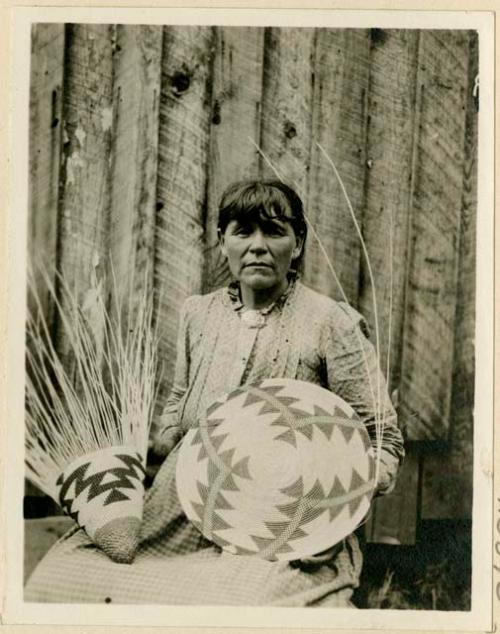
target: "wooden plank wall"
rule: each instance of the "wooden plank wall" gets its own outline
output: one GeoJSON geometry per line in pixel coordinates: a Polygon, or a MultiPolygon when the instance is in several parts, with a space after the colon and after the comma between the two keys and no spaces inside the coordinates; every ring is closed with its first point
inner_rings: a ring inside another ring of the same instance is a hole
{"type": "MultiPolygon", "coordinates": [[[[473,346],[474,318],[477,109],[472,94],[478,55],[476,34],[466,31],[131,26],[38,24],[33,27],[30,108],[30,253],[42,253],[46,262],[55,262],[85,293],[92,272],[108,265],[110,253],[120,286],[131,276],[149,285],[162,338],[163,380],[160,393],[162,403],[171,385],[179,309],[188,294],[211,291],[230,279],[217,247],[217,203],[224,188],[235,180],[252,176],[281,176],[295,185],[304,199],[309,220],[320,237],[350,302],[364,314],[374,334],[376,322],[369,272],[341,187],[321,148],[333,159],[345,184],[369,252],[377,294],[381,365],[386,372],[409,446],[407,460],[394,496],[378,501],[367,530],[370,540],[410,544],[415,538],[418,518],[468,518],[471,508],[473,346]],[[460,478],[460,488],[443,476],[447,471],[460,478]],[[136,274],[148,270],[148,279],[136,274]]],[[[327,267],[318,242],[309,235],[303,280],[318,290],[340,300],[342,294],[327,267]]],[[[57,341],[64,354],[64,340],[57,341]]]]}
{"type": "MultiPolygon", "coordinates": [[[[61,167],[62,127],[62,98],[63,72],[65,53],[65,27],[59,24],[33,28],[32,41],[30,96],[29,209],[28,253],[36,253],[38,262],[50,271],[54,267],[57,250],[58,220],[58,202],[61,167]]],[[[49,313],[48,297],[41,293],[41,299],[45,312],[49,313]]]]}

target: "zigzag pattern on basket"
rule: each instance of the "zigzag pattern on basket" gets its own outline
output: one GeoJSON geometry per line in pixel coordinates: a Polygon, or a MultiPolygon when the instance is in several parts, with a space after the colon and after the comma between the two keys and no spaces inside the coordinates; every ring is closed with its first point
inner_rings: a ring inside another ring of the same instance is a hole
{"type": "Polygon", "coordinates": [[[61,474],[56,483],[61,487],[59,496],[61,505],[64,511],[78,522],[78,511],[73,511],[72,507],[75,500],[87,488],[87,494],[86,501],[88,502],[108,491],[107,497],[102,501],[102,505],[106,506],[110,504],[131,499],[123,490],[128,489],[137,490],[138,482],[142,487],[142,482],[145,476],[145,471],[139,454],[134,455],[120,454],[115,454],[114,458],[124,463],[127,467],[111,467],[86,475],[93,462],[89,460],[80,465],[69,474],[61,474]]]}
{"type": "Polygon", "coordinates": [[[84,455],[72,462],[57,479],[57,486],[59,490],[59,501],[64,511],[86,530],[92,539],[107,523],[125,518],[131,518],[140,522],[142,515],[142,506],[145,470],[139,453],[131,448],[123,446],[104,448],[96,452],[84,455]]]}
{"type": "Polygon", "coordinates": [[[232,553],[257,555],[270,559],[295,559],[331,546],[352,531],[368,511],[374,487],[375,463],[368,434],[352,409],[339,398],[317,386],[296,381],[274,379],[238,389],[212,405],[199,428],[188,432],[179,456],[177,479],[179,496],[188,517],[206,537],[232,553]],[[270,473],[269,482],[261,474],[270,473]]]}

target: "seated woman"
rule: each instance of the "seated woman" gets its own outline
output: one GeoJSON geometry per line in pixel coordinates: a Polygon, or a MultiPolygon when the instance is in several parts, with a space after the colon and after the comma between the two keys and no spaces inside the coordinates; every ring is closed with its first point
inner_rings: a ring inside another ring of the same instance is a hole
{"type": "Polygon", "coordinates": [[[391,490],[403,452],[402,439],[374,350],[365,335],[366,328],[361,316],[352,307],[318,294],[300,283],[296,271],[302,258],[307,231],[302,202],[294,191],[280,182],[256,181],[233,184],[225,193],[221,201],[218,224],[221,250],[227,261],[235,282],[210,294],[187,298],[181,314],[174,384],[162,419],[163,425],[155,441],[156,451],[166,456],[145,501],[140,550],[132,566],[114,564],[88,540],[83,531],[76,529],[56,544],[31,577],[24,592],[26,601],[303,606],[315,605],[347,607],[360,576],[362,559],[356,536],[352,534],[336,546],[317,556],[295,562],[272,562],[260,558],[231,555],[205,539],[183,513],[176,494],[175,472],[180,440],[188,429],[196,426],[208,407],[220,396],[238,387],[267,378],[289,378],[310,382],[329,389],[350,403],[366,426],[375,446],[375,408],[370,382],[380,381],[385,424],[380,452],[380,468],[377,494],[391,490]]]}

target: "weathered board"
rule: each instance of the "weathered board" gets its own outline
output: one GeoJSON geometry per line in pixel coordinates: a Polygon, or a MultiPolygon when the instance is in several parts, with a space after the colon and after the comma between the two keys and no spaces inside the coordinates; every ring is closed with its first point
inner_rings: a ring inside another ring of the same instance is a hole
{"type": "MultiPolygon", "coordinates": [[[[362,223],[363,235],[373,275],[379,324],[380,364],[385,375],[390,374],[391,389],[396,389],[399,383],[398,373],[401,354],[401,334],[403,325],[407,255],[407,247],[412,166],[412,135],[415,123],[415,69],[418,34],[414,31],[371,29],[370,86],[368,100],[368,119],[366,145],[367,165],[365,185],[366,197],[362,223]]],[[[366,257],[361,256],[361,276],[359,294],[359,309],[368,321],[375,341],[375,312],[372,287],[366,257]]]]}
{"type": "Polygon", "coordinates": [[[281,28],[266,28],[264,44],[264,66],[262,96],[262,114],[260,146],[265,155],[260,158],[261,173],[265,178],[280,179],[295,187],[304,200],[307,201],[308,168],[310,157],[312,96],[313,83],[312,78],[315,41],[315,29],[281,28]]]}
{"type": "Polygon", "coordinates": [[[369,62],[370,40],[368,31],[354,29],[340,30],[318,29],[314,65],[314,96],[307,212],[312,228],[308,240],[304,279],[313,288],[338,299],[346,298],[356,306],[358,299],[360,264],[360,241],[339,182],[327,158],[317,145],[319,143],[336,167],[344,184],[358,222],[362,219],[365,194],[364,189],[366,154],[367,100],[369,88],[369,62]],[[343,292],[339,288],[336,277],[342,286],[343,292]],[[318,236],[322,243],[321,247],[314,233],[318,236]],[[334,271],[332,275],[330,264],[334,271]]]}
{"type": "MultiPolygon", "coordinates": [[[[374,294],[366,256],[362,253],[359,295],[359,309],[370,325],[372,342],[379,347],[379,363],[389,383],[390,392],[397,398],[398,393],[407,264],[407,245],[411,196],[411,179],[413,164],[412,140],[416,117],[415,63],[419,34],[414,31],[372,29],[370,33],[370,87],[368,95],[368,118],[366,142],[367,166],[365,184],[366,197],[362,223],[363,234],[374,283],[374,294]]],[[[418,492],[418,462],[411,454],[406,459],[394,494],[376,501],[372,521],[368,531],[369,540],[377,542],[409,544],[414,543],[418,492]]]]}
{"type": "Polygon", "coordinates": [[[417,502],[418,496],[420,470],[419,466],[421,457],[413,453],[407,455],[398,475],[396,487],[390,495],[378,498],[374,501],[371,517],[366,526],[366,537],[369,542],[384,543],[390,545],[410,545],[415,543],[416,539],[418,508],[417,502]]]}
{"type": "Polygon", "coordinates": [[[225,27],[217,30],[216,39],[216,53],[213,72],[209,170],[206,230],[204,291],[209,291],[226,284],[230,277],[225,261],[221,256],[218,244],[217,227],[218,206],[222,194],[230,183],[248,178],[257,178],[259,171],[259,156],[256,147],[260,141],[264,28],[225,27]]]}
{"type": "Polygon", "coordinates": [[[453,345],[458,273],[458,254],[463,173],[468,50],[468,36],[466,31],[429,31],[420,32],[417,83],[421,91],[418,136],[413,190],[409,249],[410,267],[407,278],[407,283],[401,378],[401,417],[409,440],[442,441],[448,438],[451,398],[453,345]]]}
{"type": "Polygon", "coordinates": [[[108,244],[118,293],[121,298],[130,286],[138,290],[145,285],[152,291],[153,285],[153,270],[158,148],[159,109],[161,82],[162,28],[158,26],[118,26],[114,46],[114,73],[113,100],[115,107],[115,123],[111,149],[111,202],[109,236],[108,244]]]}
{"type": "MultiPolygon", "coordinates": [[[[52,327],[54,322],[54,304],[46,285],[47,277],[50,284],[55,285],[54,274],[57,252],[59,183],[61,167],[62,139],[62,93],[64,77],[65,30],[64,24],[51,24],[39,23],[32,26],[31,36],[29,148],[29,178],[28,201],[29,214],[27,254],[33,282],[36,290],[40,308],[47,323],[52,327]]],[[[26,479],[25,484],[25,497],[40,498],[44,494],[26,479]]],[[[38,312],[37,301],[28,293],[28,309],[33,316],[38,312]]],[[[57,512],[54,505],[47,503],[48,512],[57,512]]]]}
{"type": "Polygon", "coordinates": [[[450,447],[446,455],[426,456],[423,471],[421,516],[425,519],[466,519],[471,517],[472,509],[474,406],[475,323],[476,237],[477,171],[478,115],[476,109],[475,81],[478,73],[478,42],[476,33],[471,33],[470,38],[469,75],[467,95],[467,110],[461,217],[459,274],[454,335],[453,382],[450,418],[450,447]]]}
{"type": "MultiPolygon", "coordinates": [[[[29,199],[30,217],[28,237],[28,253],[34,264],[33,270],[35,285],[40,286],[41,277],[38,267],[42,267],[53,281],[53,269],[55,264],[58,227],[58,204],[61,150],[62,92],[64,68],[65,30],[63,24],[35,24],[32,28],[32,55],[30,85],[29,163],[29,199]]],[[[41,307],[49,323],[51,322],[48,294],[40,289],[39,294],[41,307]]]]}
{"type": "MultiPolygon", "coordinates": [[[[109,174],[111,133],[113,124],[113,43],[114,27],[106,25],[75,25],[66,26],[66,50],[62,113],[63,121],[63,156],[62,160],[57,266],[64,273],[68,284],[81,296],[90,288],[92,275],[106,266],[105,258],[107,247],[109,224],[110,182],[109,174]]],[[[58,350],[64,355],[67,344],[66,335],[59,328],[57,339],[58,350]]]]}
{"type": "Polygon", "coordinates": [[[214,30],[210,27],[164,27],[160,107],[155,248],[155,273],[156,317],[161,338],[160,357],[163,361],[165,381],[160,392],[160,399],[164,398],[171,384],[175,361],[178,318],[181,305],[188,296],[201,291],[203,278],[206,198],[211,102],[211,82],[214,45],[214,30]]]}

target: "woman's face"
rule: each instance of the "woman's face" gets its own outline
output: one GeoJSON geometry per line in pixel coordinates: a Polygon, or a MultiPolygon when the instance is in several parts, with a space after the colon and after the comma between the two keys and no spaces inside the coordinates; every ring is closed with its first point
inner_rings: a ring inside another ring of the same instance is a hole
{"type": "Polygon", "coordinates": [[[243,223],[234,219],[229,223],[224,233],[220,235],[221,250],[228,260],[229,267],[233,276],[243,285],[255,291],[271,290],[286,284],[287,276],[292,260],[299,256],[302,248],[302,240],[297,238],[291,224],[286,219],[261,219],[257,222],[243,223]]]}

